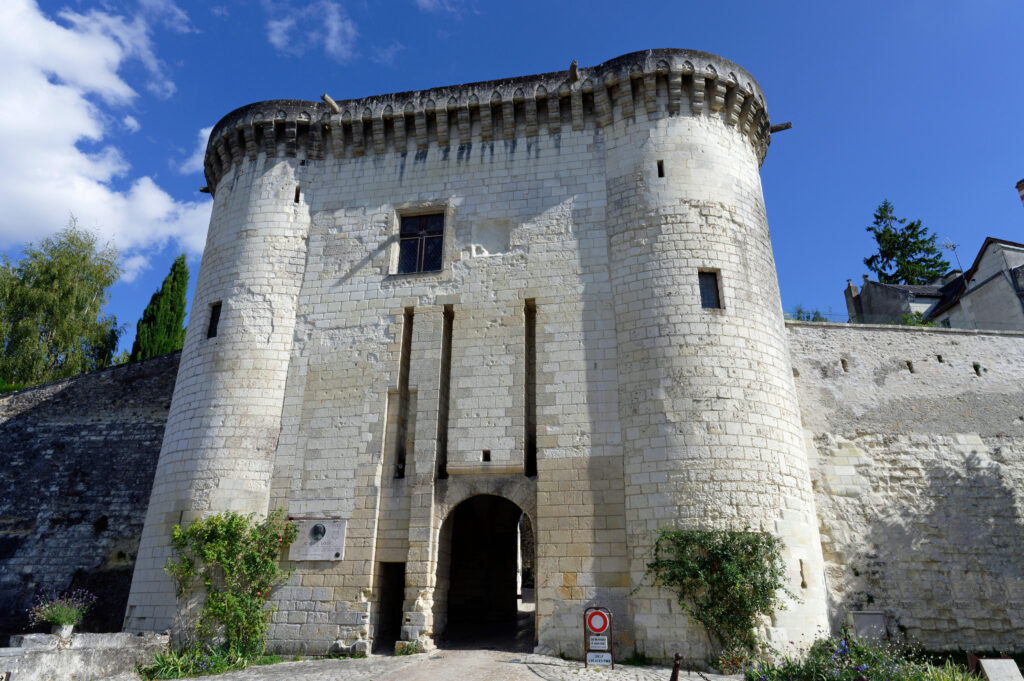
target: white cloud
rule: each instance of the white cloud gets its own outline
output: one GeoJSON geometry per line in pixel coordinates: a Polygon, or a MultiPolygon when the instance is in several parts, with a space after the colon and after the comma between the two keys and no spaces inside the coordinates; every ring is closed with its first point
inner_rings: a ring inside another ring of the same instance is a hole
{"type": "Polygon", "coordinates": [[[296,23],[295,19],[290,17],[268,20],[267,25],[268,39],[272,46],[279,51],[290,51],[290,34],[296,23]]]}
{"type": "MultiPolygon", "coordinates": [[[[131,177],[129,164],[118,149],[106,140],[111,128],[132,127],[133,117],[117,110],[139,96],[118,74],[126,60],[137,59],[149,69],[161,66],[152,49],[144,19],[128,19],[93,10],[86,14],[62,11],[63,25],[44,16],[32,0],[1,0],[0,5],[0,60],[5,66],[0,83],[0,98],[7,111],[32,114],[0,117],[0,173],[4,174],[0,187],[0,250],[40,239],[62,228],[72,212],[83,226],[97,231],[102,241],[111,241],[125,256],[125,264],[132,274],[141,271],[146,254],[173,239],[192,254],[202,252],[211,207],[208,199],[177,201],[148,176],[131,177]]],[[[166,94],[167,85],[157,88],[166,94]]]]}
{"type": "Polygon", "coordinates": [[[271,3],[265,0],[263,6],[271,15],[266,24],[268,41],[279,52],[292,55],[302,55],[311,47],[322,48],[327,55],[340,62],[349,61],[354,55],[358,31],[356,25],[348,16],[339,3],[328,0],[320,0],[299,6],[291,6],[286,3],[271,3]]]}
{"type": "Polygon", "coordinates": [[[323,19],[326,33],[323,37],[325,51],[330,55],[340,61],[346,61],[353,56],[354,44],[358,34],[355,25],[343,12],[337,3],[326,2],[322,4],[325,12],[323,19]]]}
{"type": "MultiPolygon", "coordinates": [[[[99,40],[105,39],[112,40],[120,48],[119,61],[134,58],[141,62],[151,76],[146,86],[152,93],[164,99],[169,98],[176,90],[174,83],[166,73],[164,64],[155,54],[150,36],[150,27],[143,15],[137,15],[130,20],[124,17],[109,14],[96,10],[91,10],[85,14],[79,14],[66,9],[59,13],[60,18],[70,23],[74,32],[86,35],[99,40]]],[[[15,6],[28,4],[28,0],[9,0],[15,6]]],[[[54,24],[58,30],[67,30],[62,27],[54,24]]],[[[43,16],[39,15],[40,20],[47,21],[43,16]]],[[[38,16],[38,9],[33,7],[36,13],[38,16]]]]}
{"type": "Polygon", "coordinates": [[[141,273],[149,268],[149,258],[143,255],[133,255],[122,260],[121,265],[122,272],[121,277],[122,281],[130,282],[135,280],[141,273]]]}
{"type": "Polygon", "coordinates": [[[462,3],[458,0],[415,0],[416,6],[422,11],[432,13],[446,11],[444,12],[460,13],[462,3]]]}
{"type": "Polygon", "coordinates": [[[224,18],[229,17],[230,13],[227,7],[222,5],[216,5],[209,8],[211,13],[215,16],[220,18],[224,18]]]}
{"type": "Polygon", "coordinates": [[[388,47],[377,50],[371,57],[371,60],[379,64],[392,67],[395,63],[395,59],[398,53],[405,49],[404,45],[397,41],[392,41],[388,47]]]}
{"type": "Polygon", "coordinates": [[[210,134],[214,126],[210,126],[201,129],[198,133],[198,137],[197,144],[193,152],[180,166],[178,170],[183,174],[202,173],[204,169],[205,154],[210,134]]]}
{"type": "Polygon", "coordinates": [[[122,120],[123,125],[130,133],[134,133],[141,129],[141,125],[135,117],[130,115],[126,115],[122,120]]]}
{"type": "Polygon", "coordinates": [[[140,7],[144,15],[150,19],[157,21],[165,27],[179,33],[197,33],[198,29],[193,26],[187,14],[171,0],[139,0],[140,7]]]}

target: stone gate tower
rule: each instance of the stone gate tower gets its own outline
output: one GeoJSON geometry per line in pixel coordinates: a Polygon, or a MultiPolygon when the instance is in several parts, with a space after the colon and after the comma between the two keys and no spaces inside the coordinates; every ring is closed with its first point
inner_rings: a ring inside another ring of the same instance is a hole
{"type": "Polygon", "coordinates": [[[771,134],[763,96],[754,79],[736,64],[707,53],[669,49],[628,54],[591,68],[338,102],[268,101],[228,113],[211,134],[205,165],[215,207],[126,616],[129,630],[169,627],[175,614],[174,592],[161,569],[169,554],[170,527],[224,509],[258,513],[281,507],[300,524],[300,541],[287,556],[295,577],[277,594],[270,646],[281,651],[325,652],[331,646],[417,640],[425,646],[472,625],[513,617],[530,568],[536,587],[535,643],[539,649],[578,655],[580,614],[591,603],[612,608],[620,643],[658,657],[705,654],[707,636],[680,612],[671,594],[644,584],[644,568],[655,530],[668,526],[761,529],[783,538],[790,590],[800,596],[769,625],[778,641],[798,640],[827,625],[821,548],[759,175],[771,134]]]}

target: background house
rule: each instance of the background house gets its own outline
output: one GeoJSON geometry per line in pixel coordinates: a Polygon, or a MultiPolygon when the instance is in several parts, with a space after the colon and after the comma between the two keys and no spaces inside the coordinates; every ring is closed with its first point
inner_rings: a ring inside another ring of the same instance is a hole
{"type": "Polygon", "coordinates": [[[988,236],[967,272],[955,269],[926,285],[892,285],[868,280],[866,274],[860,290],[848,280],[845,295],[850,323],[901,324],[905,315],[920,313],[924,322],[937,322],[939,326],[947,328],[1007,330],[1024,330],[1024,244],[988,236]]]}

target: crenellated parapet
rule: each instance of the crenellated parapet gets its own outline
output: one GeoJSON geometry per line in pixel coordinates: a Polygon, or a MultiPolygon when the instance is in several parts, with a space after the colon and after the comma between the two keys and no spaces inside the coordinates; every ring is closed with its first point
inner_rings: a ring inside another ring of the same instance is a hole
{"type": "Polygon", "coordinates": [[[232,166],[260,155],[324,159],[425,151],[432,145],[439,147],[551,135],[593,128],[606,129],[619,123],[670,116],[717,116],[747,137],[762,162],[770,140],[770,126],[763,93],[753,77],[733,62],[706,52],[677,49],[659,49],[627,54],[593,67],[522,77],[338,101],[335,107],[328,103],[299,100],[273,100],[246,105],[225,116],[212,131],[206,154],[205,175],[211,191],[232,166]]]}

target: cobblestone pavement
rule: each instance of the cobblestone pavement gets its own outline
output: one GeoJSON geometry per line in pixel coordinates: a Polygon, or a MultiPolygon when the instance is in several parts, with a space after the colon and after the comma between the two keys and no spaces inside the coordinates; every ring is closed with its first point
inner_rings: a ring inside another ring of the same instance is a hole
{"type": "MultiPolygon", "coordinates": [[[[494,681],[667,681],[671,671],[669,667],[636,667],[617,665],[615,669],[599,668],[586,669],[582,663],[541,655],[485,650],[438,650],[431,653],[408,656],[376,656],[359,660],[320,660],[283,663],[210,677],[222,681],[494,681]]],[[[710,681],[730,681],[739,677],[704,675],[710,681]]],[[[699,676],[680,673],[680,680],[703,681],[699,676]]]]}

